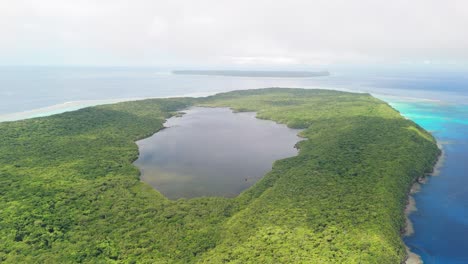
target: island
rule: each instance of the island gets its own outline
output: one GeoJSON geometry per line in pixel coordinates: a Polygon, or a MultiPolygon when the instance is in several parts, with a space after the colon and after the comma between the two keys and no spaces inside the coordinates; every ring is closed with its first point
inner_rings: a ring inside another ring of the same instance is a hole
{"type": "Polygon", "coordinates": [[[220,76],[245,77],[259,77],[282,78],[304,78],[325,76],[329,76],[331,74],[327,71],[257,71],[235,70],[175,70],[171,73],[179,75],[197,75],[220,76]]]}
{"type": "Polygon", "coordinates": [[[47,117],[0,123],[0,263],[73,263],[78,262],[159,263],[401,263],[408,257],[401,236],[405,228],[404,211],[412,184],[421,176],[431,171],[440,152],[432,135],[401,115],[386,103],[367,94],[308,89],[268,88],[264,89],[236,91],[200,98],[151,99],[91,107],[47,117]],[[274,162],[271,171],[255,184],[234,198],[211,197],[171,200],[139,179],[140,171],[132,164],[138,157],[137,140],[145,138],[164,128],[165,120],[192,106],[211,107],[228,107],[236,111],[257,112],[257,118],[271,120],[300,130],[299,155],[274,162]]]}

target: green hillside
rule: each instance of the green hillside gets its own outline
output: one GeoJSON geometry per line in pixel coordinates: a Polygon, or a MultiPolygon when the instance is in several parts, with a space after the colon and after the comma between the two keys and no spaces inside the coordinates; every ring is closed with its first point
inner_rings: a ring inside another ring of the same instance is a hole
{"type": "Polygon", "coordinates": [[[411,121],[407,120],[385,103],[368,95],[333,91],[271,88],[257,90],[237,91],[204,98],[153,99],[94,107],[48,117],[12,122],[0,123],[0,255],[0,262],[11,263],[241,263],[399,263],[407,257],[400,235],[405,223],[403,213],[409,188],[416,178],[431,170],[440,152],[432,136],[411,121]],[[234,199],[214,197],[169,200],[148,185],[139,181],[139,170],[131,164],[138,156],[137,140],[150,135],[162,128],[165,119],[192,105],[231,107],[238,111],[256,111],[259,118],[274,120],[294,128],[303,128],[301,135],[307,139],[299,143],[300,155],[275,162],[272,170],[260,181],[234,199]]]}

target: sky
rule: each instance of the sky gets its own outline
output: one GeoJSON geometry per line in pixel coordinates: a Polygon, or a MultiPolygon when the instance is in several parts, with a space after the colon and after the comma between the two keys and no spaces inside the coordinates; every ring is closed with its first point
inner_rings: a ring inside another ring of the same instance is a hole
{"type": "Polygon", "coordinates": [[[284,67],[319,67],[337,64],[368,64],[389,63],[407,65],[462,65],[468,63],[468,0],[290,0],[286,1],[266,0],[101,0],[0,0],[0,65],[97,65],[144,66],[195,66],[214,67],[218,66],[251,67],[273,66],[284,67]]]}

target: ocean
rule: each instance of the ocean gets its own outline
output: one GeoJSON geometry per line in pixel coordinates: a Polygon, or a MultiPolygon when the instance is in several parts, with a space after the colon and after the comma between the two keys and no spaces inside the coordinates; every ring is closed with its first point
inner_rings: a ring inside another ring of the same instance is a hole
{"type": "Polygon", "coordinates": [[[417,211],[409,216],[413,223],[415,231],[414,235],[405,238],[405,243],[410,247],[412,251],[421,256],[424,263],[443,263],[452,264],[468,263],[468,244],[466,240],[468,236],[468,106],[448,104],[437,102],[401,102],[395,101],[390,104],[407,117],[433,133],[441,145],[444,153],[440,171],[435,173],[414,197],[416,202],[417,211]]]}
{"type": "Polygon", "coordinates": [[[331,75],[326,77],[293,78],[236,77],[176,75],[171,74],[170,70],[157,68],[93,67],[0,67],[0,122],[47,115],[74,110],[87,106],[146,98],[182,96],[202,96],[234,90],[270,87],[317,88],[369,93],[389,103],[403,115],[419,124],[434,135],[444,150],[444,161],[437,175],[431,177],[414,196],[418,210],[409,216],[414,226],[415,234],[404,239],[412,251],[420,255],[425,263],[468,263],[468,179],[468,73],[461,71],[443,71],[432,69],[411,70],[407,69],[396,70],[392,69],[369,70],[349,69],[330,70],[331,75]]]}

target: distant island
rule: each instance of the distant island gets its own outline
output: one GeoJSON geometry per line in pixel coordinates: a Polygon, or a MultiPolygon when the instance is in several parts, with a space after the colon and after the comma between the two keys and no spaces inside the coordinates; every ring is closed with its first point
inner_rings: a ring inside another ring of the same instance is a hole
{"type": "Polygon", "coordinates": [[[410,188],[417,179],[432,170],[440,152],[432,135],[410,120],[406,119],[386,103],[367,94],[324,90],[271,88],[228,92],[201,98],[160,98],[97,106],[47,117],[0,123],[0,263],[393,263],[404,263],[407,253],[401,236],[405,228],[405,209],[410,188]],[[300,136],[305,139],[297,143],[299,155],[275,161],[271,170],[263,178],[234,198],[216,197],[171,200],[140,179],[140,171],[133,163],[140,155],[135,141],[147,137],[164,128],[165,120],[192,106],[209,107],[229,107],[235,111],[256,112],[258,117],[301,129],[300,136]]]}
{"type": "Polygon", "coordinates": [[[328,76],[331,74],[327,71],[258,71],[236,70],[175,70],[171,73],[179,75],[198,75],[221,76],[246,77],[266,77],[289,78],[302,78],[313,77],[328,76]]]}

